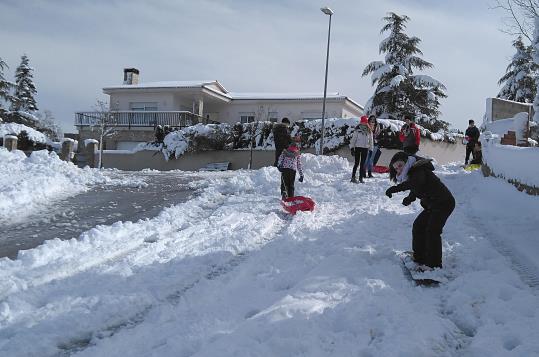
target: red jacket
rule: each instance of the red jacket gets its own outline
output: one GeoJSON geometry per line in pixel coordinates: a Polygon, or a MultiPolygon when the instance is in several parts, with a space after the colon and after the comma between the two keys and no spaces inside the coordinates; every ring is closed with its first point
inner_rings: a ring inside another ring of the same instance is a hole
{"type": "Polygon", "coordinates": [[[399,139],[403,144],[409,135],[413,135],[415,138],[415,143],[419,148],[420,142],[420,132],[418,128],[416,127],[415,123],[411,123],[408,129],[412,132],[406,133],[406,132],[408,128],[406,124],[403,126],[400,132],[399,137],[399,139]]]}

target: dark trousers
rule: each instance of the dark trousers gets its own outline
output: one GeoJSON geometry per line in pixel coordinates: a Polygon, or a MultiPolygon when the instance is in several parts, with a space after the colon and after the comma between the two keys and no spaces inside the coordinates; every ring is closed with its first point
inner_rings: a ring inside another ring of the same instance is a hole
{"type": "Polygon", "coordinates": [[[275,153],[275,157],[274,166],[277,167],[278,165],[278,160],[281,154],[284,149],[282,148],[276,148],[275,153]]]}
{"type": "Polygon", "coordinates": [[[413,236],[412,247],[414,254],[414,260],[419,264],[426,265],[433,268],[442,267],[442,248],[441,235],[446,222],[448,218],[451,214],[455,207],[455,200],[447,202],[443,207],[438,207],[422,211],[413,223],[413,229],[412,234],[413,236]]]}
{"type": "Polygon", "coordinates": [[[408,147],[403,147],[403,151],[408,154],[411,155],[415,155],[418,151],[419,150],[418,146],[406,146],[408,147]]]}
{"type": "Polygon", "coordinates": [[[295,171],[291,169],[284,168],[286,169],[281,169],[281,195],[283,199],[291,197],[294,197],[295,181],[296,171],[295,171]]]}
{"type": "Polygon", "coordinates": [[[473,151],[475,144],[476,143],[471,143],[469,142],[466,146],[466,153],[465,160],[465,164],[468,164],[469,160],[470,154],[472,154],[472,158],[475,159],[475,155],[474,155],[473,151]]]}
{"type": "Polygon", "coordinates": [[[367,157],[369,151],[368,148],[364,148],[356,147],[354,150],[354,156],[355,162],[353,168],[352,177],[355,178],[358,167],[359,165],[360,169],[360,178],[365,178],[366,176],[366,170],[365,164],[367,157]]]}
{"type": "MultiPolygon", "coordinates": [[[[381,155],[381,150],[379,147],[374,157],[373,165],[376,166],[377,163],[381,155]]],[[[376,145],[378,145],[377,143],[376,145]]]]}

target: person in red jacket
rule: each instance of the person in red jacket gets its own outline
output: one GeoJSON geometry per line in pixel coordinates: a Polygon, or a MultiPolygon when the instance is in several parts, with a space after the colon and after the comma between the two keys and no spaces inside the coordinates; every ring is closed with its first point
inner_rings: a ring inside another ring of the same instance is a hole
{"type": "Polygon", "coordinates": [[[413,120],[411,116],[405,114],[404,119],[405,123],[402,127],[399,136],[399,138],[403,146],[403,151],[411,155],[416,154],[419,149],[420,139],[420,132],[413,120]]]}

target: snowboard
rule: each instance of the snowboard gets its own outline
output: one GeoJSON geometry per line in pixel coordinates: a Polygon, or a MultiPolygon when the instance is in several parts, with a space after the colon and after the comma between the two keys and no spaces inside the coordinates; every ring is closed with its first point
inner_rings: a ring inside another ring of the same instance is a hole
{"type": "Polygon", "coordinates": [[[477,170],[481,168],[481,165],[479,164],[470,164],[468,165],[467,165],[463,168],[467,171],[472,171],[477,170]]]}
{"type": "Polygon", "coordinates": [[[413,261],[413,252],[406,251],[398,253],[399,258],[400,258],[402,263],[403,269],[408,277],[412,280],[418,285],[425,286],[437,286],[443,282],[441,278],[437,273],[439,269],[432,271],[425,271],[423,272],[418,270],[418,264],[413,261]]]}

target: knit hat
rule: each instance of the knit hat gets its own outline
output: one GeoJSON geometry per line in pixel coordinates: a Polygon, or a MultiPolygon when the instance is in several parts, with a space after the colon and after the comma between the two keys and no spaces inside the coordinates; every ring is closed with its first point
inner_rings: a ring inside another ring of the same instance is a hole
{"type": "Polygon", "coordinates": [[[365,115],[360,118],[360,123],[363,124],[367,124],[368,122],[368,116],[365,115]]]}

